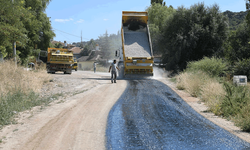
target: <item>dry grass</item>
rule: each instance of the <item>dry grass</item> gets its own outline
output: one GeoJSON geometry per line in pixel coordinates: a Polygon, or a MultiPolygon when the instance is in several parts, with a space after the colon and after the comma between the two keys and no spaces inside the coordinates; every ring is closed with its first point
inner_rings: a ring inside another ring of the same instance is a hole
{"type": "Polygon", "coordinates": [[[15,64],[11,61],[6,61],[2,63],[0,63],[0,92],[2,95],[6,95],[8,93],[13,93],[16,91],[21,89],[24,93],[29,92],[31,90],[35,92],[39,92],[39,91],[42,87],[44,83],[48,82],[50,79],[50,75],[42,68],[38,69],[34,71],[26,71],[28,70],[21,66],[19,66],[15,67],[15,64]]]}
{"type": "Polygon", "coordinates": [[[219,83],[215,78],[209,77],[206,73],[202,72],[184,72],[177,76],[177,88],[182,90],[186,90],[192,96],[201,98],[201,100],[202,100],[207,104],[211,111],[218,115],[220,114],[220,106],[223,98],[225,94],[225,91],[222,84],[219,83]]]}
{"type": "Polygon", "coordinates": [[[203,101],[207,104],[211,111],[217,115],[221,115],[220,114],[222,100],[225,94],[226,94],[222,84],[221,84],[216,80],[213,78],[209,78],[207,82],[202,86],[201,87],[201,94],[200,96],[203,101]]]}
{"type": "Polygon", "coordinates": [[[198,97],[200,95],[200,91],[201,87],[202,86],[206,83],[209,76],[202,72],[192,73],[194,72],[186,72],[182,73],[176,77],[177,81],[177,88],[180,90],[185,90],[194,97],[198,97]]]}

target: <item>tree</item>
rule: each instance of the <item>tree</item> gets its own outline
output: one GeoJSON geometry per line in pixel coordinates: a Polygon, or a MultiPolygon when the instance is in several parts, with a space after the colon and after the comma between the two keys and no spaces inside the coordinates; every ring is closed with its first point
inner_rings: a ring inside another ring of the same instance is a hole
{"type": "Polygon", "coordinates": [[[164,2],[163,1],[163,0],[151,0],[151,4],[157,3],[164,6],[167,4],[164,2]]]}
{"type": "Polygon", "coordinates": [[[164,54],[163,57],[163,61],[167,64],[166,69],[171,70],[182,70],[186,68],[187,62],[192,61],[196,61],[201,59],[205,56],[210,57],[214,55],[216,56],[220,54],[222,50],[223,43],[227,36],[228,27],[227,23],[228,21],[226,17],[219,11],[219,6],[215,5],[211,7],[205,7],[203,3],[199,3],[190,7],[190,10],[183,7],[179,7],[177,11],[167,20],[166,20],[163,32],[159,43],[164,54]]]}
{"type": "Polygon", "coordinates": [[[112,56],[111,44],[110,41],[109,36],[107,30],[104,35],[100,36],[99,37],[99,44],[103,53],[103,57],[106,59],[110,59],[112,56]]]}
{"type": "Polygon", "coordinates": [[[225,45],[225,49],[224,54],[228,61],[232,63],[230,64],[234,64],[236,62],[241,61],[241,60],[250,58],[250,47],[249,40],[250,42],[250,37],[249,32],[250,34],[250,27],[249,29],[246,22],[242,24],[241,24],[236,31],[231,31],[231,32],[227,41],[225,45]]]}
{"type": "Polygon", "coordinates": [[[154,54],[160,54],[160,48],[158,43],[160,36],[161,32],[162,34],[164,24],[166,21],[175,11],[173,8],[165,6],[160,5],[162,4],[157,3],[153,3],[147,10],[149,15],[148,19],[149,23],[149,30],[150,32],[153,49],[154,54]]]}
{"type": "Polygon", "coordinates": [[[23,20],[26,29],[28,30],[28,34],[27,35],[30,40],[28,42],[25,48],[19,48],[22,52],[20,56],[21,58],[25,58],[30,54],[32,54],[32,51],[36,49],[40,49],[45,50],[49,47],[50,43],[50,41],[55,35],[51,28],[51,24],[49,20],[49,19],[45,13],[45,10],[50,1],[51,0],[25,0],[25,7],[29,12],[28,20],[23,20]]]}
{"type": "Polygon", "coordinates": [[[86,43],[88,44],[86,44],[81,52],[81,55],[84,56],[88,56],[91,52],[91,51],[95,49],[96,43],[92,38],[89,42],[86,43]]]}
{"type": "Polygon", "coordinates": [[[250,25],[250,0],[246,0],[246,8],[247,12],[246,19],[248,26],[250,25]]]}
{"type": "Polygon", "coordinates": [[[45,10],[50,1],[51,0],[15,0],[13,4],[11,0],[0,0],[0,50],[4,57],[12,57],[13,49],[13,42],[16,41],[17,47],[17,53],[22,60],[25,60],[29,55],[34,54],[33,50],[43,49],[43,50],[50,46],[50,41],[55,34],[51,29],[51,25],[49,19],[45,13],[45,10]]]}
{"type": "Polygon", "coordinates": [[[28,40],[27,35],[26,37],[27,32],[22,21],[26,19],[27,12],[24,8],[24,2],[22,1],[17,1],[14,3],[10,2],[12,1],[0,0],[0,47],[0,51],[3,55],[5,57],[7,56],[12,57],[13,49],[13,42],[16,41],[18,46],[21,47],[25,47],[28,40]]]}

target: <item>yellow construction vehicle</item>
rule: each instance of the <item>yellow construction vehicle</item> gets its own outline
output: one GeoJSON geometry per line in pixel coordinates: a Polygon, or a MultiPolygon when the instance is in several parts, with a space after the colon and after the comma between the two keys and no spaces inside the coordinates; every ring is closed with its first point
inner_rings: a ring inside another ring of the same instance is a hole
{"type": "Polygon", "coordinates": [[[130,75],[149,76],[153,76],[153,66],[154,60],[150,35],[148,25],[148,13],[146,12],[124,11],[122,13],[122,25],[121,30],[122,46],[120,50],[115,52],[117,57],[119,58],[118,67],[120,67],[121,72],[119,72],[119,76],[123,76],[123,75],[127,76],[130,75]]]}
{"type": "Polygon", "coordinates": [[[47,55],[47,62],[46,66],[47,68],[47,72],[50,73],[54,74],[55,72],[60,71],[64,72],[64,74],[71,74],[72,72],[72,67],[74,63],[73,54],[73,52],[67,49],[55,48],[48,48],[47,55]]]}

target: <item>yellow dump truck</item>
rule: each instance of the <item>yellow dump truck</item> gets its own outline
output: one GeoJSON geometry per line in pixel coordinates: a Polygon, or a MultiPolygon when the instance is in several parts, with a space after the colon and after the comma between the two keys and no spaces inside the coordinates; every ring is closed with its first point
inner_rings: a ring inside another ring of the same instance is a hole
{"type": "Polygon", "coordinates": [[[73,52],[67,49],[55,48],[48,48],[47,55],[47,65],[46,63],[47,71],[48,73],[52,73],[53,74],[58,71],[64,72],[64,74],[71,74],[72,72],[72,67],[74,63],[73,54],[73,52]]]}
{"type": "Polygon", "coordinates": [[[117,56],[119,60],[118,65],[121,69],[121,72],[119,72],[119,76],[123,76],[123,75],[127,76],[130,75],[149,76],[153,76],[153,66],[154,60],[151,41],[150,34],[148,26],[148,13],[146,12],[124,11],[122,13],[122,25],[121,30],[122,46],[120,50],[116,52],[116,56],[117,56]]]}

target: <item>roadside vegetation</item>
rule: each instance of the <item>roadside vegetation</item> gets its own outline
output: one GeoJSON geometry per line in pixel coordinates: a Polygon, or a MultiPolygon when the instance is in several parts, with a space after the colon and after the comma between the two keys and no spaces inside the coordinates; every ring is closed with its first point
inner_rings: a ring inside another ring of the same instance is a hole
{"type": "Polygon", "coordinates": [[[250,1],[246,0],[246,12],[233,13],[228,11],[224,13],[221,12],[218,5],[208,6],[203,3],[194,4],[189,9],[182,6],[175,9],[171,6],[167,6],[162,0],[151,0],[151,6],[147,8],[149,14],[150,32],[152,36],[153,51],[162,56],[162,63],[166,64],[165,69],[171,72],[171,76],[176,76],[171,81],[175,81],[178,89],[187,91],[191,95],[199,98],[206,103],[210,111],[217,115],[225,117],[230,120],[234,121],[236,125],[245,131],[250,132],[250,86],[234,86],[232,79],[234,75],[246,75],[250,80],[250,5],[250,1]]]}
{"type": "Polygon", "coordinates": [[[191,95],[199,98],[208,106],[210,111],[217,115],[225,117],[230,120],[234,121],[236,125],[240,127],[244,131],[250,132],[250,86],[237,86],[233,84],[229,74],[229,69],[226,62],[221,59],[211,58],[207,58],[201,59],[203,60],[193,62],[189,62],[187,69],[175,77],[176,79],[177,88],[180,90],[185,90],[191,95]]]}
{"type": "Polygon", "coordinates": [[[36,70],[29,71],[21,65],[16,67],[14,62],[10,61],[0,62],[0,95],[1,93],[0,100],[0,127],[7,124],[14,123],[14,116],[20,112],[31,109],[32,107],[41,105],[46,104],[50,101],[50,98],[40,98],[38,93],[39,93],[43,85],[51,80],[51,77],[46,73],[45,69],[41,68],[36,70]]]}
{"type": "Polygon", "coordinates": [[[34,52],[38,52],[41,50],[46,50],[50,45],[50,41],[55,35],[52,29],[50,19],[47,15],[45,11],[51,0],[17,0],[13,1],[9,0],[0,0],[0,55],[0,59],[3,58],[8,59],[13,57],[13,42],[16,41],[16,52],[17,56],[23,64],[27,61],[26,59],[30,56],[35,56],[34,52]]]}

